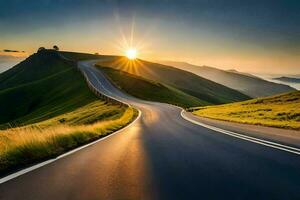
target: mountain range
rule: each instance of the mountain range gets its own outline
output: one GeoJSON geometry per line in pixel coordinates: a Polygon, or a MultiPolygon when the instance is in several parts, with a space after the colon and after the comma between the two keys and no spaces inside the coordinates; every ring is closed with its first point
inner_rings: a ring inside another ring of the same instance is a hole
{"type": "Polygon", "coordinates": [[[97,66],[102,67],[108,67],[128,73],[152,81],[166,85],[167,87],[171,87],[176,89],[188,95],[198,98],[199,100],[208,104],[217,104],[228,103],[250,99],[250,97],[240,92],[233,89],[199,76],[193,73],[180,69],[170,66],[161,64],[138,59],[134,60],[130,60],[125,57],[116,56],[97,63],[97,66]]]}
{"type": "Polygon", "coordinates": [[[165,61],[159,61],[160,63],[173,66],[183,70],[189,71],[202,77],[208,79],[236,90],[241,92],[249,96],[254,98],[258,97],[262,97],[274,95],[287,92],[295,91],[296,89],[286,85],[272,82],[264,80],[251,74],[235,71],[237,70],[222,70],[217,68],[206,66],[198,66],[183,62],[165,61]]]}
{"type": "Polygon", "coordinates": [[[283,82],[296,83],[300,83],[300,78],[296,78],[292,77],[282,76],[283,77],[273,78],[274,80],[278,80],[283,82]]]}

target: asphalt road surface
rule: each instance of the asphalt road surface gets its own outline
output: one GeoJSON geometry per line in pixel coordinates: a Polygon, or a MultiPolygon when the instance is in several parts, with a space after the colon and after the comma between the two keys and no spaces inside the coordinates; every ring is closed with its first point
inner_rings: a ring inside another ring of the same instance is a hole
{"type": "Polygon", "coordinates": [[[133,124],[122,131],[77,152],[23,175],[6,182],[0,185],[0,200],[20,199],[24,200],[28,199],[53,200],[68,199],[73,200],[80,199],[107,199],[111,200],[118,199],[230,199],[300,199],[300,156],[296,154],[227,135],[192,123],[182,118],[180,114],[181,109],[170,105],[139,100],[123,93],[117,89],[96,69],[92,66],[93,62],[83,62],[79,65],[85,72],[94,86],[103,93],[126,102],[139,109],[142,113],[141,117],[133,124]]]}

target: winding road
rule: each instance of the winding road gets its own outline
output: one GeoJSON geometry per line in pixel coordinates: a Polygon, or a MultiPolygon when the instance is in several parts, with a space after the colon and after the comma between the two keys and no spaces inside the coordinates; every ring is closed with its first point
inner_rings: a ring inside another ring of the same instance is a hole
{"type": "Polygon", "coordinates": [[[172,200],[177,199],[300,199],[300,155],[287,151],[229,135],[188,121],[181,116],[181,109],[171,105],[140,100],[123,93],[112,85],[99,70],[93,67],[94,61],[80,62],[79,67],[85,72],[91,84],[102,93],[134,106],[141,111],[141,117],[128,127],[109,137],[37,169],[3,183],[0,186],[0,200],[21,199],[58,200],[62,199],[79,200],[106,199],[112,200],[135,199],[168,199],[172,200]]]}

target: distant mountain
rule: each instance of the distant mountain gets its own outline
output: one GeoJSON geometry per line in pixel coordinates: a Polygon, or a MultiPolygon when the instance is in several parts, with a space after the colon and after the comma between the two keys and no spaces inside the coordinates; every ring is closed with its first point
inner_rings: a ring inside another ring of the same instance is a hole
{"type": "Polygon", "coordinates": [[[284,82],[295,83],[300,83],[300,78],[289,77],[283,76],[282,77],[274,78],[272,79],[277,80],[284,82]]]}
{"type": "Polygon", "coordinates": [[[116,57],[112,59],[107,59],[104,61],[97,63],[100,67],[109,67],[129,73],[138,76],[142,77],[146,79],[166,85],[176,89],[186,94],[194,97],[199,99],[199,100],[208,104],[219,104],[240,101],[250,99],[250,97],[235,90],[202,77],[196,75],[196,74],[173,67],[169,66],[138,59],[133,61],[129,60],[124,57],[116,57]]]}
{"type": "Polygon", "coordinates": [[[238,71],[234,69],[229,69],[231,70],[225,70],[228,72],[239,74],[252,77],[256,78],[260,78],[252,74],[238,71]]]}
{"type": "Polygon", "coordinates": [[[253,75],[236,71],[237,70],[228,70],[228,71],[206,66],[198,66],[183,62],[159,61],[160,63],[176,67],[180,69],[188,71],[196,74],[200,76],[218,83],[234,89],[254,98],[259,97],[269,96],[278,94],[293,91],[295,91],[295,89],[289,86],[272,82],[267,81],[253,75]]]}
{"type": "Polygon", "coordinates": [[[1,73],[9,69],[20,62],[26,58],[24,57],[20,57],[6,56],[0,55],[0,73],[1,73]]]}

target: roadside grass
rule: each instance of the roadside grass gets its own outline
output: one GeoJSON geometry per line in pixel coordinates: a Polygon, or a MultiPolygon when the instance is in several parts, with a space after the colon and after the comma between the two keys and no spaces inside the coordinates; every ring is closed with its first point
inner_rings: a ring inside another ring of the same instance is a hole
{"type": "Polygon", "coordinates": [[[40,127],[44,128],[50,126],[65,124],[70,125],[86,125],[94,123],[97,121],[106,120],[112,120],[117,119],[123,115],[127,108],[127,106],[123,105],[118,105],[110,103],[107,102],[100,99],[99,99],[80,107],[70,112],[67,112],[63,114],[56,116],[47,120],[36,123],[33,125],[37,125],[40,127]]]}
{"type": "Polygon", "coordinates": [[[34,163],[50,158],[52,158],[69,150],[100,138],[109,134],[125,126],[134,120],[137,115],[137,111],[129,106],[119,117],[108,120],[99,121],[92,124],[84,125],[77,125],[59,124],[42,128],[38,125],[35,125],[11,129],[0,131],[0,173],[10,169],[10,170],[15,168],[34,163]]]}
{"type": "Polygon", "coordinates": [[[208,103],[200,100],[179,90],[170,86],[156,82],[131,74],[118,70],[106,67],[102,67],[101,69],[106,75],[115,85],[129,94],[136,97],[144,100],[162,102],[171,104],[187,108],[187,107],[203,105],[208,105],[208,103]]]}
{"type": "Polygon", "coordinates": [[[7,105],[0,107],[1,114],[0,119],[0,129],[9,128],[8,122],[13,125],[21,126],[45,120],[64,113],[70,112],[78,108],[97,100],[99,99],[90,92],[84,81],[78,72],[74,69],[68,69],[68,70],[35,82],[0,91],[0,101],[1,105],[7,105]]]}
{"type": "Polygon", "coordinates": [[[264,98],[260,98],[242,102],[237,103],[227,104],[216,106],[210,106],[192,108],[188,109],[196,115],[203,117],[228,121],[235,122],[251,124],[283,128],[291,129],[300,130],[300,91],[296,91],[298,92],[293,92],[264,98]]]}
{"type": "MultiPolygon", "coordinates": [[[[103,99],[99,98],[90,91],[82,75],[73,62],[67,61],[61,58],[57,52],[51,51],[46,51],[34,54],[19,64],[7,71],[0,74],[0,130],[0,163],[0,175],[3,175],[26,166],[57,156],[69,150],[97,139],[113,132],[125,126],[133,120],[137,115],[137,111],[125,105],[121,105],[108,102],[103,99]]],[[[77,60],[87,55],[76,54],[77,60]]]]}
{"type": "Polygon", "coordinates": [[[0,85],[7,88],[0,90],[0,129],[4,129],[12,127],[18,127],[46,120],[65,113],[71,112],[76,109],[95,101],[101,101],[89,89],[81,74],[76,67],[63,61],[62,59],[52,52],[46,52],[48,53],[35,54],[28,58],[20,64],[7,71],[0,75],[0,85]]]}

